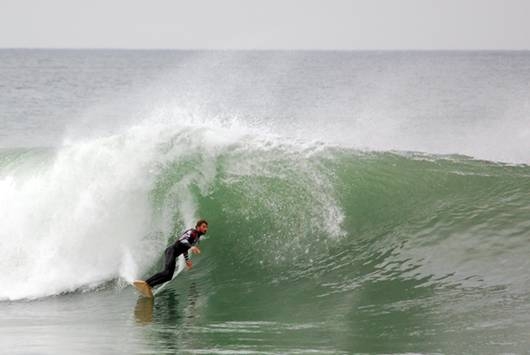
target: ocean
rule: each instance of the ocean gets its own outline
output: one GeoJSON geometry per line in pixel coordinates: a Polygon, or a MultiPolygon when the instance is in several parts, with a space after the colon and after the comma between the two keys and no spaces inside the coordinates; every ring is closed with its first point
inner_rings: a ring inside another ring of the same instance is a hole
{"type": "Polygon", "coordinates": [[[168,51],[116,50],[30,50],[0,49],[0,271],[0,353],[14,354],[376,354],[383,353],[462,354],[528,353],[530,342],[530,52],[400,51],[168,51]],[[161,270],[163,249],[200,217],[209,220],[209,231],[191,270],[185,270],[180,259],[178,277],[153,300],[140,297],[129,282],[161,270]]]}

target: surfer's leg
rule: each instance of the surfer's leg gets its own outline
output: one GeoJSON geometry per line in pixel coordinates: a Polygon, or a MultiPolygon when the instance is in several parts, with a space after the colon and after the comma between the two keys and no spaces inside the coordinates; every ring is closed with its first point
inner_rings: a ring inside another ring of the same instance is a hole
{"type": "Polygon", "coordinates": [[[171,246],[165,250],[165,266],[164,270],[154,275],[145,281],[151,288],[157,285],[171,280],[176,266],[176,257],[178,256],[173,246],[171,246]]]}

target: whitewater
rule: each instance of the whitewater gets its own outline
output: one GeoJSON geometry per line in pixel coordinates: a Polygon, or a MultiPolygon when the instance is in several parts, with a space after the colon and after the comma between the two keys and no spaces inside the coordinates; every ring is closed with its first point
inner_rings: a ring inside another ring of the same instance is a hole
{"type": "Polygon", "coordinates": [[[527,52],[264,52],[0,50],[0,121],[0,284],[0,301],[2,340],[17,353],[122,352],[244,353],[524,352],[528,344],[530,283],[529,270],[530,202],[530,58],[527,52]],[[152,305],[138,297],[128,283],[160,269],[163,249],[199,218],[207,218],[211,228],[192,270],[183,272],[152,305]],[[28,343],[18,341],[25,331],[32,336],[28,343]],[[60,337],[68,339],[61,348],[54,345],[60,337]],[[127,345],[111,340],[116,337],[128,340],[127,345]]]}

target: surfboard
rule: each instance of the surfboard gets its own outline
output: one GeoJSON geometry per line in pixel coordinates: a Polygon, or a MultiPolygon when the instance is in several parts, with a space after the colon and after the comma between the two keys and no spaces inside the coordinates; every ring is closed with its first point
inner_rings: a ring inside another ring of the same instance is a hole
{"type": "Polygon", "coordinates": [[[141,280],[135,280],[133,283],[134,287],[144,296],[148,298],[153,298],[154,296],[151,289],[145,281],[141,280]]]}

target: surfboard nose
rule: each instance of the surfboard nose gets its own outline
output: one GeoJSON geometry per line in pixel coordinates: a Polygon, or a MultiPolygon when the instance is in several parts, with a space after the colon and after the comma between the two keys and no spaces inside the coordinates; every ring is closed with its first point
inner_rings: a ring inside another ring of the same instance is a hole
{"type": "Polygon", "coordinates": [[[149,298],[153,298],[153,295],[151,287],[143,280],[135,280],[133,283],[134,287],[144,296],[149,298]]]}

